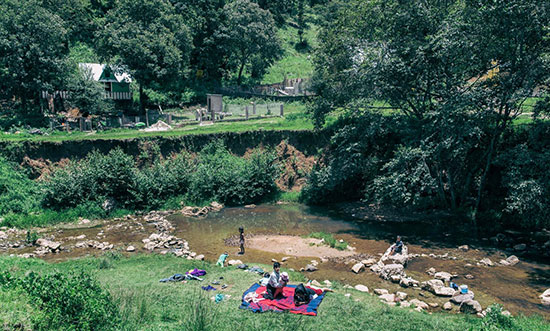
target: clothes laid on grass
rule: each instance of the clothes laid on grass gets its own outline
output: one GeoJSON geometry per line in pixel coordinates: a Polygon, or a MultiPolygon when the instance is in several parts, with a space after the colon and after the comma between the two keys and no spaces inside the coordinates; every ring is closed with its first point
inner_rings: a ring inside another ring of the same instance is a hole
{"type": "Polygon", "coordinates": [[[186,272],[186,275],[191,275],[197,277],[203,276],[206,275],[206,271],[204,270],[199,269],[195,268],[194,270],[189,270],[191,271],[186,272]]]}
{"type": "Polygon", "coordinates": [[[318,295],[323,293],[323,291],[319,289],[315,289],[310,287],[304,286],[304,284],[299,284],[298,286],[297,284],[294,294],[294,302],[296,306],[307,304],[312,300],[314,300],[318,295]]]}
{"type": "Polygon", "coordinates": [[[216,288],[211,286],[212,285],[207,285],[209,286],[202,286],[201,288],[206,291],[213,291],[217,290],[216,288]]]}
{"type": "Polygon", "coordinates": [[[262,268],[255,266],[251,268],[247,271],[257,273],[261,275],[265,274],[264,273],[264,270],[262,268]]]}
{"type": "Polygon", "coordinates": [[[159,282],[180,282],[187,279],[186,278],[185,275],[179,274],[174,274],[174,275],[168,278],[161,279],[159,282]]]}
{"type": "Polygon", "coordinates": [[[315,316],[317,315],[317,310],[325,295],[322,290],[313,289],[317,295],[317,297],[313,299],[307,304],[297,306],[294,302],[294,293],[296,286],[294,285],[288,285],[283,288],[283,292],[284,298],[277,300],[272,300],[264,299],[257,302],[252,301],[250,302],[245,301],[245,298],[251,293],[255,293],[249,296],[256,295],[258,299],[263,298],[263,294],[266,290],[266,287],[261,286],[258,284],[254,284],[243,294],[242,301],[240,308],[250,310],[254,312],[259,312],[274,311],[278,312],[289,311],[290,313],[315,316]]]}

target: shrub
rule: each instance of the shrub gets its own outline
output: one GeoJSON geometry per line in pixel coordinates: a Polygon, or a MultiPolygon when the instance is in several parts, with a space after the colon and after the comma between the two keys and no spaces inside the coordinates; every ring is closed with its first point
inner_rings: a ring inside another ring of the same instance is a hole
{"type": "Polygon", "coordinates": [[[157,161],[151,166],[135,173],[135,189],[134,191],[135,203],[148,208],[157,208],[163,205],[167,199],[174,197],[183,195],[187,193],[192,170],[191,157],[188,153],[181,153],[163,162],[157,161]]]}
{"type": "Polygon", "coordinates": [[[9,162],[0,156],[0,215],[11,213],[27,213],[34,210],[39,206],[40,196],[40,191],[38,186],[21,171],[18,171],[16,165],[9,162]]]}
{"type": "Polygon", "coordinates": [[[56,272],[50,274],[42,275],[31,272],[22,278],[15,278],[5,271],[0,277],[0,285],[11,288],[17,287],[23,289],[34,301],[36,306],[44,313],[42,319],[37,321],[36,329],[89,330],[113,330],[120,320],[118,309],[108,293],[102,289],[94,278],[85,272],[72,272],[68,273],[56,272]]]}
{"type": "Polygon", "coordinates": [[[275,192],[276,188],[274,180],[277,175],[277,168],[275,164],[275,154],[270,151],[254,151],[249,158],[240,158],[231,154],[223,145],[222,141],[217,141],[206,146],[196,159],[196,169],[192,175],[188,196],[189,201],[200,202],[214,199],[229,205],[239,205],[258,202],[263,198],[275,192]]]}
{"type": "Polygon", "coordinates": [[[110,198],[127,205],[131,202],[131,191],[135,183],[135,163],[131,156],[124,153],[119,147],[104,155],[96,151],[91,153],[84,159],[78,162],[72,162],[69,166],[57,170],[44,182],[45,192],[44,206],[58,209],[76,206],[85,202],[92,201],[102,202],[105,198],[110,198]]]}

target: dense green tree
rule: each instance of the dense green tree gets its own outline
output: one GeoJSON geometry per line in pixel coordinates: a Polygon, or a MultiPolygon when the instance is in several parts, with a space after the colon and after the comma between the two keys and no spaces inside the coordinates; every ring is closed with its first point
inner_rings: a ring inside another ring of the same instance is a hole
{"type": "Polygon", "coordinates": [[[66,85],[66,90],[70,92],[71,97],[67,100],[71,107],[79,109],[82,113],[98,115],[111,113],[114,109],[114,103],[112,99],[108,99],[104,97],[105,92],[103,84],[94,80],[90,72],[85,70],[86,69],[79,68],[68,78],[66,85]]]}
{"type": "Polygon", "coordinates": [[[4,98],[14,100],[21,103],[21,108],[25,114],[37,110],[40,91],[53,91],[62,87],[62,83],[67,71],[67,56],[69,51],[68,46],[67,33],[61,18],[41,6],[39,2],[31,0],[27,1],[5,0],[0,5],[0,93],[4,98]]]}
{"type": "Polygon", "coordinates": [[[82,42],[90,44],[93,44],[93,39],[99,23],[95,16],[90,0],[40,0],[43,7],[56,14],[63,20],[65,28],[67,31],[69,41],[73,44],[77,42],[82,42]]]}
{"type": "Polygon", "coordinates": [[[312,109],[317,124],[321,126],[327,113],[342,107],[357,110],[352,105],[369,103],[374,100],[382,100],[408,118],[410,128],[416,128],[415,134],[403,142],[404,146],[380,168],[380,174],[367,191],[369,198],[384,202],[394,203],[392,193],[404,197],[411,197],[411,205],[415,205],[414,198],[420,191],[422,200],[430,199],[432,206],[451,208],[470,207],[476,213],[480,208],[501,136],[513,119],[521,113],[524,100],[550,76],[547,57],[550,52],[548,33],[550,15],[548,2],[532,1],[477,0],[457,1],[426,0],[421,2],[369,0],[331,2],[320,36],[321,44],[316,60],[314,87],[320,96],[312,109]]]}
{"type": "Polygon", "coordinates": [[[224,23],[217,32],[217,37],[221,42],[227,58],[229,68],[238,70],[237,82],[240,86],[242,80],[242,76],[244,69],[247,64],[254,64],[254,68],[257,73],[262,73],[280,56],[281,50],[280,42],[276,34],[276,28],[271,12],[261,9],[258,5],[247,0],[237,0],[228,4],[224,8],[224,12],[227,17],[224,23]]]}
{"type": "Polygon", "coordinates": [[[150,87],[165,87],[182,78],[188,67],[188,61],[191,45],[189,30],[181,16],[175,13],[174,7],[166,0],[149,0],[143,1],[119,0],[113,9],[108,12],[105,18],[105,27],[100,31],[99,52],[106,60],[117,59],[118,64],[122,67],[127,67],[139,84],[140,94],[140,107],[143,113],[145,107],[145,95],[142,89],[150,87]]]}

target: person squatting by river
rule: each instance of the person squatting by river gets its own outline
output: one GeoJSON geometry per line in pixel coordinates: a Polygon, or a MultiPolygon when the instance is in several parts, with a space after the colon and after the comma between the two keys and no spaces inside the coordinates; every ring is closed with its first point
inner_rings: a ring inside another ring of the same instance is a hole
{"type": "Polygon", "coordinates": [[[391,250],[390,255],[399,254],[402,252],[403,247],[403,243],[401,239],[401,236],[398,235],[396,239],[396,240],[395,244],[392,245],[392,249],[391,250]]]}

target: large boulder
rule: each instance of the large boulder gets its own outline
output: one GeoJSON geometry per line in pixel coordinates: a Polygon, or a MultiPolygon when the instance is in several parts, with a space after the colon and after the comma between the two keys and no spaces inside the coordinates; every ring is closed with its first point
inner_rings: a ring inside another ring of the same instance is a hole
{"type": "Polygon", "coordinates": [[[364,266],[369,267],[377,263],[377,260],[373,258],[369,258],[369,259],[362,260],[361,262],[364,266]]]}
{"type": "Polygon", "coordinates": [[[399,264],[388,264],[383,267],[379,276],[386,280],[389,280],[391,276],[404,276],[404,269],[403,265],[399,264]]]}
{"type": "Polygon", "coordinates": [[[381,295],[387,294],[390,292],[386,289],[374,289],[374,292],[375,294],[380,296],[381,295]]]}
{"type": "Polygon", "coordinates": [[[306,264],[305,271],[309,272],[313,272],[318,270],[318,269],[315,265],[311,264],[308,264],[307,266],[306,264]]]}
{"type": "Polygon", "coordinates": [[[433,279],[428,281],[422,282],[422,287],[423,289],[433,293],[435,292],[435,288],[443,287],[445,286],[443,282],[443,281],[437,279],[433,279]]]}
{"type": "Polygon", "coordinates": [[[408,262],[409,258],[409,255],[405,254],[394,254],[396,255],[391,255],[387,258],[394,264],[399,264],[404,265],[408,262]]]}
{"type": "Polygon", "coordinates": [[[460,306],[460,312],[474,314],[480,313],[482,312],[482,308],[479,302],[475,300],[470,300],[463,302],[460,306]]]}
{"type": "Polygon", "coordinates": [[[379,300],[380,299],[387,302],[395,302],[395,295],[393,294],[389,294],[383,294],[379,296],[379,300]]]}
{"type": "Polygon", "coordinates": [[[357,263],[352,267],[352,271],[357,274],[361,272],[364,268],[364,264],[360,262],[358,263],[357,263]]]}
{"type": "Polygon", "coordinates": [[[452,306],[451,302],[447,302],[443,305],[443,309],[446,310],[452,310],[452,306]]]}
{"type": "Polygon", "coordinates": [[[377,263],[377,264],[372,265],[370,268],[371,271],[378,275],[382,272],[383,264],[381,267],[381,265],[377,263]]]}
{"type": "Polygon", "coordinates": [[[457,292],[451,297],[450,301],[456,304],[460,304],[466,301],[473,300],[474,298],[474,294],[472,291],[468,291],[468,293],[463,294],[459,291],[455,291],[457,292]]]}

